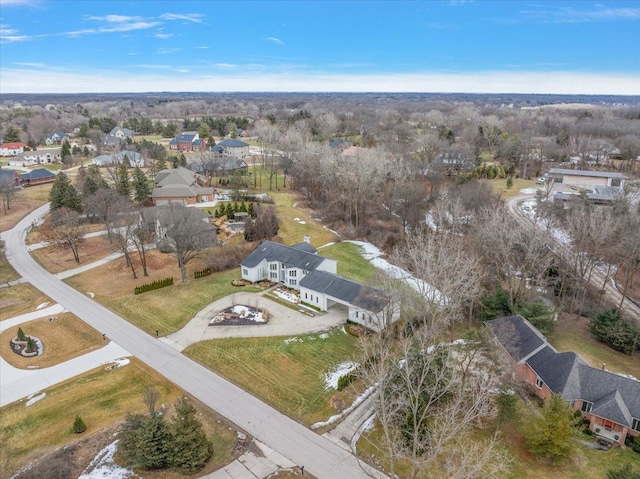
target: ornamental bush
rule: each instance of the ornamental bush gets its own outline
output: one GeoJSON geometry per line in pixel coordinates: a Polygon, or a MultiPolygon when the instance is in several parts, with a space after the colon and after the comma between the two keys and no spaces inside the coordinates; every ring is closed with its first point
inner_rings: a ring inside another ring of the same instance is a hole
{"type": "Polygon", "coordinates": [[[86,431],[87,427],[81,417],[77,415],[75,418],[73,425],[73,432],[76,434],[80,434],[86,431]]]}
{"type": "Polygon", "coordinates": [[[134,294],[139,294],[161,288],[175,284],[173,277],[169,277],[162,280],[156,280],[150,283],[145,284],[134,288],[134,294]]]}

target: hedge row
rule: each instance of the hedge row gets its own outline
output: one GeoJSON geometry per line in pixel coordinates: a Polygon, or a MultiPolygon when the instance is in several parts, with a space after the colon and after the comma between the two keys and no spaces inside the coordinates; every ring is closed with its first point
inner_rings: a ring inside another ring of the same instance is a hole
{"type": "Polygon", "coordinates": [[[134,294],[139,294],[172,285],[175,283],[173,277],[169,277],[161,280],[157,280],[150,283],[135,287],[134,294]]]}
{"type": "Polygon", "coordinates": [[[197,271],[194,272],[194,279],[197,279],[202,277],[207,276],[212,274],[212,271],[210,267],[208,267],[201,270],[197,271]]]}

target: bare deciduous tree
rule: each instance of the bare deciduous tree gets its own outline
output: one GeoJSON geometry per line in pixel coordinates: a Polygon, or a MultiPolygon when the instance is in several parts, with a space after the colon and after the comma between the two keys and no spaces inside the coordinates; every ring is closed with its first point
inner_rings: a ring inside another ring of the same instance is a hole
{"type": "Polygon", "coordinates": [[[52,212],[51,220],[48,225],[41,230],[45,241],[54,246],[71,251],[77,264],[80,262],[79,253],[79,247],[85,241],[84,236],[86,232],[86,227],[82,222],[79,213],[65,208],[60,208],[52,212]]]}

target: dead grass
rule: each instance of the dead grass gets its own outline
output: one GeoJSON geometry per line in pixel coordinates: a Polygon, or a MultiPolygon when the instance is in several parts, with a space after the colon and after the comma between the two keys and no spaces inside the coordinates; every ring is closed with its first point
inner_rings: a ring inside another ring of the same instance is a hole
{"type": "MultiPolygon", "coordinates": [[[[184,393],[157,373],[132,357],[130,364],[108,372],[102,367],[46,390],[47,396],[28,408],[22,400],[0,409],[0,442],[4,445],[0,450],[0,477],[7,477],[25,465],[64,445],[76,442],[80,438],[71,431],[75,415],[81,415],[88,429],[81,439],[123,420],[127,412],[142,413],[146,410],[141,396],[146,388],[155,388],[161,394],[158,403],[170,405],[184,393]]],[[[217,469],[232,460],[232,451],[236,435],[235,430],[212,411],[194,400],[205,425],[205,429],[214,441],[214,456],[202,473],[207,473],[217,469]]],[[[157,478],[177,478],[186,476],[162,471],[142,476],[157,478]]]]}
{"type": "Polygon", "coordinates": [[[0,355],[10,364],[15,367],[24,369],[35,366],[41,368],[52,366],[102,347],[106,344],[100,333],[78,319],[70,313],[62,313],[55,316],[56,320],[52,321],[47,318],[42,318],[9,328],[0,335],[0,355]],[[43,355],[28,358],[13,353],[10,346],[10,340],[16,336],[20,326],[26,335],[38,337],[42,342],[44,351],[43,355]]]}
{"type": "Polygon", "coordinates": [[[10,209],[5,216],[3,210],[0,210],[0,231],[5,231],[12,228],[29,213],[38,207],[44,204],[48,201],[49,192],[52,186],[52,183],[30,187],[22,189],[17,192],[10,205],[10,209]]]}
{"type": "Polygon", "coordinates": [[[116,250],[114,246],[109,244],[106,237],[100,236],[97,237],[87,238],[85,242],[80,245],[79,250],[80,263],[76,263],[73,254],[70,250],[52,246],[33,250],[32,254],[39,264],[52,273],[57,273],[82,266],[101,259],[110,254],[116,250]]]}
{"type": "Polygon", "coordinates": [[[495,194],[500,195],[502,199],[507,199],[519,195],[521,190],[527,188],[534,188],[538,186],[535,179],[531,180],[528,180],[520,178],[514,178],[513,185],[511,188],[507,188],[505,179],[481,180],[488,183],[492,188],[495,194]]]}
{"type": "Polygon", "coordinates": [[[53,304],[52,300],[28,283],[22,283],[6,288],[0,289],[0,319],[3,320],[35,310],[37,306],[47,301],[53,304]]]}
{"type": "MultiPolygon", "coordinates": [[[[27,235],[27,244],[37,244],[46,240],[42,234],[43,225],[45,224],[49,221],[50,217],[47,213],[44,219],[44,224],[34,227],[30,229],[27,235]]],[[[86,224],[85,229],[87,234],[106,230],[103,224],[86,224]]]]}
{"type": "Polygon", "coordinates": [[[608,370],[615,372],[630,374],[640,379],[640,355],[636,353],[630,357],[612,349],[595,339],[589,332],[589,319],[568,314],[562,314],[557,323],[555,332],[548,338],[551,344],[560,351],[574,351],[584,358],[592,367],[600,368],[604,362],[608,370]]]}
{"type": "Polygon", "coordinates": [[[20,276],[13,268],[8,262],[4,253],[4,248],[0,252],[0,283],[4,283],[8,282],[13,281],[20,278],[20,276]]]}

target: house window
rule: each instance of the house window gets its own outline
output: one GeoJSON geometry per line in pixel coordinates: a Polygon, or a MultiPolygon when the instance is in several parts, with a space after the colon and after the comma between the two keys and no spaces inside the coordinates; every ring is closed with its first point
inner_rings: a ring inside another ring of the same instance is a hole
{"type": "Polygon", "coordinates": [[[292,286],[296,286],[297,282],[297,280],[295,279],[290,279],[289,281],[289,285],[292,286]]]}
{"type": "Polygon", "coordinates": [[[638,418],[633,418],[632,427],[633,430],[640,431],[640,419],[638,418]]]}
{"type": "Polygon", "coordinates": [[[359,313],[357,310],[355,313],[355,317],[358,318],[359,317],[359,313]]]}
{"type": "Polygon", "coordinates": [[[308,299],[308,295],[306,291],[305,294],[305,299],[308,299]]]}
{"type": "Polygon", "coordinates": [[[281,263],[281,269],[285,269],[285,264],[283,263],[281,263]]]}
{"type": "Polygon", "coordinates": [[[543,384],[543,382],[541,378],[539,377],[536,378],[535,386],[540,389],[542,388],[543,384]]]}
{"type": "Polygon", "coordinates": [[[278,267],[278,264],[276,263],[271,263],[269,266],[270,270],[273,271],[277,271],[278,267]]]}
{"type": "Polygon", "coordinates": [[[270,279],[277,280],[278,278],[278,274],[276,273],[271,272],[270,275],[270,279]]]}
{"type": "Polygon", "coordinates": [[[245,268],[243,268],[242,271],[243,275],[248,275],[248,270],[245,268]]]}
{"type": "Polygon", "coordinates": [[[290,270],[289,272],[289,276],[292,277],[297,277],[297,270],[290,270]]]}
{"type": "Polygon", "coordinates": [[[589,413],[591,412],[593,404],[592,402],[584,401],[582,403],[581,410],[582,412],[589,413]]]}

